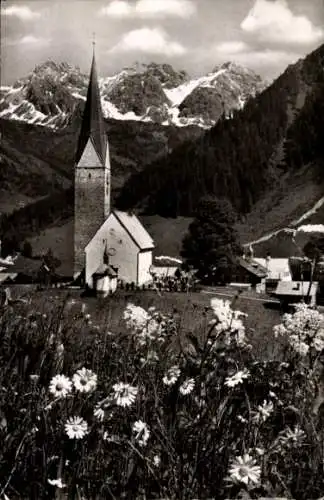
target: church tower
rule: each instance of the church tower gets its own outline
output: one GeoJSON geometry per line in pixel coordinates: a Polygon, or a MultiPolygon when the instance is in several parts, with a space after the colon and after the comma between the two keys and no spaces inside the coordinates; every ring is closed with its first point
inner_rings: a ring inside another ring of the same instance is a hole
{"type": "Polygon", "coordinates": [[[94,50],[86,101],[75,160],[74,183],[74,277],[78,276],[85,266],[85,248],[109,215],[110,211],[110,201],[111,177],[108,138],[106,134],[101,105],[94,50]]]}

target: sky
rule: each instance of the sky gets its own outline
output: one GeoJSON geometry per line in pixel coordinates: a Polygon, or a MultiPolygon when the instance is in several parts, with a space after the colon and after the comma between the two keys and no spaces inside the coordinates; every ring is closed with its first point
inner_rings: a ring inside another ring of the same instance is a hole
{"type": "Polygon", "coordinates": [[[95,36],[97,65],[100,76],[110,76],[135,63],[170,63],[176,70],[184,69],[192,76],[200,76],[212,71],[215,66],[227,61],[233,61],[250,68],[268,80],[274,79],[285,70],[288,65],[303,57],[324,42],[324,0],[105,0],[47,0],[1,0],[1,85],[8,85],[30,73],[35,66],[49,60],[68,63],[79,67],[83,72],[89,72],[92,54],[92,41],[95,36]]]}

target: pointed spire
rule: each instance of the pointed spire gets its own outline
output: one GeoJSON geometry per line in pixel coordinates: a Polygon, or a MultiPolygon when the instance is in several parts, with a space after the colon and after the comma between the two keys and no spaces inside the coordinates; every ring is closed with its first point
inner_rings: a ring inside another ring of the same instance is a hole
{"type": "Polygon", "coordinates": [[[88,88],[86,102],[83,115],[80,136],[76,156],[76,163],[78,163],[83,153],[85,147],[89,139],[90,138],[97,153],[104,166],[106,160],[107,140],[101,105],[95,57],[95,40],[93,40],[93,55],[88,88]]]}

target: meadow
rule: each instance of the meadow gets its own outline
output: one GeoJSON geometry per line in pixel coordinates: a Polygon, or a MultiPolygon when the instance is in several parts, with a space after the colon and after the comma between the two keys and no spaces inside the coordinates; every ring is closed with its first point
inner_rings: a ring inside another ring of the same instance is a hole
{"type": "Polygon", "coordinates": [[[49,290],[40,292],[16,288],[14,299],[0,310],[0,498],[5,500],[36,499],[181,499],[271,498],[318,499],[324,492],[324,457],[323,378],[324,316],[302,305],[295,314],[280,316],[279,311],[237,295],[230,302],[202,293],[186,294],[118,291],[116,295],[103,299],[80,297],[80,290],[49,290]]]}

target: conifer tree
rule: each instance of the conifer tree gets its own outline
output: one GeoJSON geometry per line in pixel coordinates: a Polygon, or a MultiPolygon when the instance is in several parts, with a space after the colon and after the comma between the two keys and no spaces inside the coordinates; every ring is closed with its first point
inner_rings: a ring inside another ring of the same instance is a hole
{"type": "Polygon", "coordinates": [[[188,234],[184,237],[181,255],[184,259],[187,266],[191,266],[197,269],[197,275],[203,282],[212,284],[218,282],[225,283],[231,280],[231,276],[233,271],[236,266],[236,259],[243,252],[238,242],[238,237],[234,229],[235,215],[233,208],[229,201],[225,199],[219,199],[209,195],[200,200],[195,218],[189,227],[188,234]]]}

